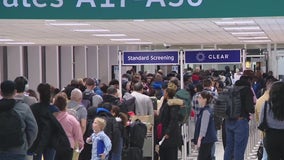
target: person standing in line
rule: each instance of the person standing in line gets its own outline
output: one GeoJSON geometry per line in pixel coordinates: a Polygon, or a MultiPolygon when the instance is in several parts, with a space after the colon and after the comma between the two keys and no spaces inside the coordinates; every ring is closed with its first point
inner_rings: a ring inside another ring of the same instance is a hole
{"type": "Polygon", "coordinates": [[[224,155],[224,160],[231,160],[233,156],[234,160],[244,160],[244,157],[248,141],[249,133],[249,126],[250,114],[252,114],[255,112],[254,103],[253,97],[254,97],[253,91],[251,89],[251,85],[249,81],[244,77],[243,76],[239,79],[241,80],[236,81],[235,86],[239,87],[243,87],[240,91],[240,106],[234,106],[236,107],[240,107],[241,111],[240,115],[236,118],[227,118],[225,119],[226,139],[226,145],[224,155]]]}
{"type": "Polygon", "coordinates": [[[163,103],[160,109],[159,117],[159,121],[161,128],[161,133],[160,137],[158,134],[158,137],[162,138],[162,143],[159,150],[160,160],[177,160],[178,158],[178,147],[180,147],[182,143],[181,131],[180,128],[178,120],[178,114],[180,107],[181,106],[176,103],[170,104],[169,102],[170,100],[174,100],[174,95],[175,97],[177,87],[173,83],[169,83],[167,89],[165,89],[163,103]]]}
{"type": "Polygon", "coordinates": [[[82,134],[84,134],[86,130],[87,118],[87,111],[83,104],[81,103],[82,99],[82,95],[83,97],[81,90],[77,88],[76,88],[71,91],[70,101],[67,105],[67,109],[72,109],[76,110],[76,115],[78,116],[78,120],[80,124],[82,130],[82,134]]]}
{"type": "Polygon", "coordinates": [[[97,117],[97,118],[94,119],[93,126],[94,133],[89,137],[86,139],[86,143],[92,144],[92,155],[91,160],[107,160],[108,158],[109,153],[112,147],[112,144],[110,139],[103,131],[106,126],[106,121],[102,118],[97,117]]]}
{"type": "MultiPolygon", "coordinates": [[[[265,103],[265,101],[268,101],[269,97],[269,92],[271,87],[273,83],[277,81],[277,79],[272,76],[268,76],[270,77],[267,77],[266,82],[266,89],[263,95],[257,99],[255,107],[255,117],[257,122],[259,123],[260,119],[260,116],[261,110],[263,107],[265,103]]],[[[267,153],[265,149],[265,147],[263,147],[263,155],[262,160],[267,160],[268,156],[267,158],[267,153]]],[[[262,134],[263,137],[264,135],[264,133],[260,133],[262,134]]]]}
{"type": "MultiPolygon", "coordinates": [[[[0,114],[1,114],[6,111],[11,109],[15,111],[19,116],[21,120],[22,125],[23,139],[23,143],[19,145],[10,147],[9,148],[5,147],[4,149],[0,149],[0,159],[3,160],[25,160],[28,148],[32,145],[36,138],[38,132],[38,128],[37,123],[30,108],[27,104],[19,102],[17,103],[14,97],[16,93],[16,89],[15,84],[13,81],[7,80],[8,81],[3,81],[1,84],[1,95],[2,99],[0,101],[0,114]]],[[[1,130],[5,131],[3,127],[4,126],[0,126],[1,130]]],[[[2,141],[1,141],[1,146],[6,144],[2,141]]],[[[11,126],[11,128],[15,128],[15,126],[11,126]]],[[[7,143],[11,143],[13,142],[9,142],[7,143]]],[[[8,135],[11,136],[13,135],[8,135]]]]}
{"type": "Polygon", "coordinates": [[[29,105],[30,106],[35,103],[37,103],[37,99],[34,97],[30,96],[25,92],[29,89],[28,85],[28,81],[24,76],[20,76],[16,78],[15,79],[14,81],[17,93],[16,92],[15,98],[16,100],[20,100],[29,105]]]}
{"type": "Polygon", "coordinates": [[[37,88],[37,90],[39,94],[40,100],[39,102],[34,104],[30,107],[36,120],[38,124],[38,128],[39,132],[36,137],[36,139],[32,146],[29,149],[29,153],[33,153],[33,160],[41,160],[42,156],[43,156],[45,160],[54,160],[55,155],[56,151],[51,144],[52,137],[54,136],[53,128],[55,128],[55,125],[52,120],[56,120],[57,121],[53,115],[51,113],[50,108],[51,90],[51,86],[47,83],[40,83],[37,88]]]}
{"type": "Polygon", "coordinates": [[[74,151],[76,145],[78,144],[79,150],[83,148],[84,146],[84,142],[82,133],[79,122],[77,120],[73,115],[68,114],[68,113],[66,110],[67,99],[67,95],[63,92],[62,93],[58,93],[55,97],[54,101],[54,105],[58,107],[60,111],[56,117],[62,126],[69,140],[71,147],[68,151],[60,153],[57,152],[55,158],[55,160],[63,160],[61,159],[68,160],[72,160],[73,151],[74,151]]]}
{"type": "Polygon", "coordinates": [[[217,140],[217,135],[214,122],[213,113],[213,109],[208,105],[210,104],[213,97],[210,92],[206,91],[202,91],[199,93],[198,100],[199,105],[201,108],[199,114],[197,115],[197,119],[195,127],[194,139],[194,143],[197,145],[197,149],[199,149],[198,156],[197,160],[210,160],[214,158],[212,152],[214,144],[217,140]]]}
{"type": "Polygon", "coordinates": [[[267,108],[264,112],[264,108],[263,106],[261,111],[260,118],[260,124],[263,120],[264,114],[265,111],[266,113],[266,121],[268,126],[268,130],[265,133],[264,139],[263,140],[265,149],[266,149],[268,155],[268,159],[271,160],[277,160],[284,159],[284,142],[283,144],[284,138],[284,107],[283,109],[284,103],[284,82],[280,81],[278,82],[274,82],[270,90],[269,95],[269,99],[267,104],[267,108]]]}
{"type": "Polygon", "coordinates": [[[133,89],[134,89],[131,95],[135,97],[135,114],[138,115],[153,115],[153,105],[152,101],[148,95],[143,94],[143,84],[140,82],[138,82],[134,84],[133,89]]]}

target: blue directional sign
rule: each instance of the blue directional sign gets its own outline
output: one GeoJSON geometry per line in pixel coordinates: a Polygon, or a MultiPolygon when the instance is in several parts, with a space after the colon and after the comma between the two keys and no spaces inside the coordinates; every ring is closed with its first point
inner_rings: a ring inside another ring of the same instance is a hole
{"type": "Polygon", "coordinates": [[[123,64],[126,65],[137,65],[142,64],[155,65],[161,65],[178,64],[179,62],[179,56],[178,51],[135,51],[131,52],[123,52],[123,64]]]}
{"type": "Polygon", "coordinates": [[[197,50],[193,51],[185,51],[185,63],[240,63],[241,61],[241,50],[197,50]]]}

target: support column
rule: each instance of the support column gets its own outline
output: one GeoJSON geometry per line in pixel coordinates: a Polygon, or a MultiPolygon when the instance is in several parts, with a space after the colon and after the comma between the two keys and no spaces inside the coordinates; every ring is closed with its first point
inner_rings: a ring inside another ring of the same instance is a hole
{"type": "Polygon", "coordinates": [[[55,87],[59,87],[59,65],[58,46],[46,46],[46,82],[55,87]]]}
{"type": "Polygon", "coordinates": [[[98,60],[99,62],[98,57],[98,47],[96,46],[88,46],[87,53],[87,77],[93,78],[97,78],[98,76],[99,69],[98,60]]]}
{"type": "Polygon", "coordinates": [[[75,76],[76,80],[78,78],[83,78],[87,77],[87,62],[86,47],[84,46],[75,46],[74,49],[75,69],[74,67],[75,71],[75,76]]]}
{"type": "Polygon", "coordinates": [[[98,67],[99,65],[99,77],[96,77],[101,80],[101,82],[107,83],[107,84],[109,83],[108,78],[108,71],[106,70],[109,70],[108,65],[108,46],[104,45],[105,46],[99,46],[98,53],[99,63],[98,67]]]}
{"type": "Polygon", "coordinates": [[[29,88],[30,88],[36,91],[38,84],[42,82],[42,57],[41,46],[29,46],[28,49],[28,55],[27,53],[28,59],[28,77],[27,77],[29,81],[29,88]]]}
{"type": "Polygon", "coordinates": [[[24,75],[23,74],[23,50],[22,46],[8,46],[7,49],[7,75],[8,73],[7,78],[10,80],[14,80],[16,77],[24,75]]]}
{"type": "Polygon", "coordinates": [[[73,67],[73,46],[61,46],[60,55],[60,62],[58,62],[62,65],[60,65],[61,85],[60,87],[62,88],[68,85],[74,77],[73,72],[74,68],[73,67]]]}
{"type": "Polygon", "coordinates": [[[3,60],[4,56],[3,58],[4,51],[3,50],[3,46],[0,46],[0,82],[4,81],[3,80],[4,66],[4,58],[3,60]]]}

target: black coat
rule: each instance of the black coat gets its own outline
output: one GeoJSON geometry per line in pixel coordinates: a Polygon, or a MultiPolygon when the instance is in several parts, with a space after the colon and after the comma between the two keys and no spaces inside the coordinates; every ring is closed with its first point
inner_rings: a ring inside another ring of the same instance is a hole
{"type": "Polygon", "coordinates": [[[162,144],[163,147],[179,147],[182,143],[181,129],[178,122],[178,113],[180,108],[181,107],[177,105],[169,106],[166,100],[165,99],[160,110],[160,114],[159,116],[160,122],[162,125],[162,135],[164,136],[165,134],[169,135],[169,138],[165,140],[162,144]]]}

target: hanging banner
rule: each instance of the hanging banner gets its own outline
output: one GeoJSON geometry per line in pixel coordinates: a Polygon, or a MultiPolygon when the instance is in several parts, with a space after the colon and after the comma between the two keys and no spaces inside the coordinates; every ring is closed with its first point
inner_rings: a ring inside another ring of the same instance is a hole
{"type": "Polygon", "coordinates": [[[184,18],[215,18],[238,17],[255,17],[278,16],[284,16],[283,8],[284,4],[283,0],[274,1],[260,0],[236,0],[232,1],[228,0],[220,0],[216,1],[212,0],[2,0],[0,3],[0,19],[161,19],[184,18]]]}
{"type": "Polygon", "coordinates": [[[185,63],[241,63],[241,50],[197,50],[195,51],[185,51],[185,63]]]}
{"type": "Polygon", "coordinates": [[[175,65],[179,63],[179,55],[178,51],[146,51],[144,52],[139,51],[135,52],[123,52],[123,65],[141,65],[145,64],[152,65],[175,65]]]}

